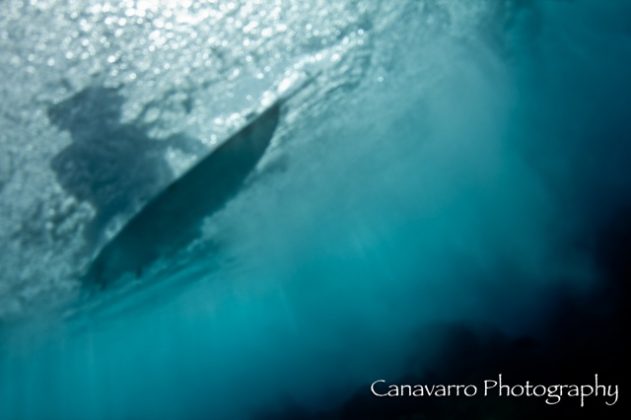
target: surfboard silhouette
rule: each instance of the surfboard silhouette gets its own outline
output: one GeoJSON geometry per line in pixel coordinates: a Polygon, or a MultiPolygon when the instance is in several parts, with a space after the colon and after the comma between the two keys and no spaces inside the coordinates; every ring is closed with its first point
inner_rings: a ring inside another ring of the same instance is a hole
{"type": "Polygon", "coordinates": [[[197,235],[203,219],[221,209],[231,198],[235,196],[264,154],[270,143],[279,121],[281,101],[279,100],[249,121],[245,126],[231,136],[194,166],[165,188],[146,204],[102,249],[93,261],[84,277],[84,282],[103,288],[113,283],[127,272],[139,274],[152,262],[161,257],[167,256],[193,240],[197,235]]]}

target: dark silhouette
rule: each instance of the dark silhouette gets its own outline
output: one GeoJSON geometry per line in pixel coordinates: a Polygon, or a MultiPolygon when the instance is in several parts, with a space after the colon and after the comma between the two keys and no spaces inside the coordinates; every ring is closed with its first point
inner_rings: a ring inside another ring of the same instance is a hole
{"type": "Polygon", "coordinates": [[[281,103],[277,102],[252,120],[238,132],[227,139],[216,149],[163,190],[129,221],[119,234],[106,245],[95,260],[85,278],[87,283],[105,287],[127,272],[141,275],[143,267],[163,256],[167,256],[195,238],[203,218],[219,210],[240,190],[248,176],[256,166],[269,144],[279,121],[281,103]]]}
{"type": "Polygon", "coordinates": [[[121,113],[124,99],[117,89],[97,86],[91,86],[50,107],[47,112],[49,120],[58,128],[69,132],[73,142],[52,159],[51,166],[63,188],[79,200],[89,202],[96,210],[96,216],[86,230],[86,237],[90,246],[98,246],[102,238],[103,231],[114,217],[120,215],[129,216],[174,178],[164,158],[166,147],[173,146],[199,155],[204,149],[200,142],[185,135],[176,135],[164,140],[151,139],[147,134],[147,127],[134,123],[121,123],[121,113]]]}

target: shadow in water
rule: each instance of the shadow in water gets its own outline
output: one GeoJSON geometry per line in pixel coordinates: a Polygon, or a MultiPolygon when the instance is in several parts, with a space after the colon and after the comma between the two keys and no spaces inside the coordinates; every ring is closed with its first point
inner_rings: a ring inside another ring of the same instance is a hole
{"type": "Polygon", "coordinates": [[[49,107],[47,113],[50,122],[58,128],[71,134],[72,143],[51,159],[51,166],[61,186],[79,200],[89,202],[96,211],[96,216],[86,230],[86,239],[91,246],[98,244],[105,229],[113,218],[120,215],[129,215],[141,204],[148,200],[173,179],[173,175],[165,159],[165,151],[170,145],[189,153],[199,153],[203,147],[199,141],[183,134],[178,134],[163,140],[152,139],[147,133],[147,128],[137,123],[122,123],[121,118],[124,99],[117,89],[91,85],[70,97],[49,107]]]}
{"type": "Polygon", "coordinates": [[[243,128],[224,142],[187,172],[164,189],[127,223],[117,236],[106,245],[91,266],[85,278],[85,282],[102,287],[109,285],[125,273],[129,272],[139,274],[148,264],[163,256],[167,256],[174,253],[180,248],[193,240],[197,235],[203,218],[222,208],[239,190],[266,150],[277,127],[281,104],[277,102],[253,119],[243,128]]]}

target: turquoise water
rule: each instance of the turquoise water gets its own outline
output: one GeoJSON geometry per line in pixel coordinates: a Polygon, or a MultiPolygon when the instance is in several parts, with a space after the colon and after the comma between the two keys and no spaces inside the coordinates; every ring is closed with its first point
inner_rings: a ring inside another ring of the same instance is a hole
{"type": "MultiPolygon", "coordinates": [[[[435,329],[449,323],[496,329],[509,336],[534,333],[548,315],[547,300],[559,289],[587,295],[599,282],[599,269],[577,238],[594,226],[605,223],[629,200],[631,189],[629,123],[631,48],[631,9],[627,2],[554,1],[413,2],[388,15],[370,2],[358,4],[368,10],[353,31],[362,42],[326,67],[310,87],[283,106],[278,144],[251,183],[208,220],[193,243],[158,262],[119,288],[107,289],[85,301],[71,298],[0,325],[0,419],[249,418],[295,406],[308,411],[332,409],[377,378],[405,376],[411,363],[427,367],[443,351],[435,329]]],[[[256,88],[238,88],[236,95],[254,94],[256,88]]]]}

